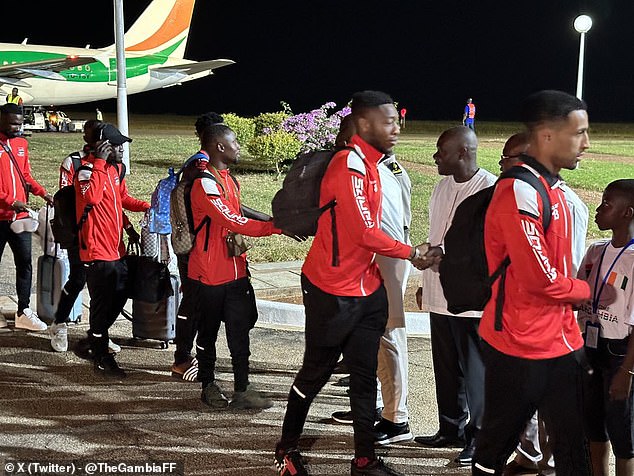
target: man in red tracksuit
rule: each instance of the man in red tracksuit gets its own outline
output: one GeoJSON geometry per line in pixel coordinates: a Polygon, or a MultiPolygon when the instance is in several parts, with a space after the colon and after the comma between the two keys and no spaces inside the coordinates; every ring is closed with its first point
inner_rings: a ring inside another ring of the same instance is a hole
{"type": "Polygon", "coordinates": [[[131,197],[128,193],[125,179],[120,180],[123,152],[123,143],[132,141],[111,124],[105,124],[101,131],[101,140],[97,144],[96,150],[86,157],[87,164],[81,166],[76,172],[74,182],[76,194],[76,215],[79,223],[85,214],[85,220],[79,229],[79,252],[81,260],[86,265],[86,278],[91,300],[90,307],[88,338],[96,373],[109,377],[124,378],[126,373],[118,366],[113,354],[108,351],[108,331],[123,308],[127,299],[126,287],[127,277],[127,268],[122,259],[125,250],[122,249],[123,218],[123,209],[134,211],[144,211],[151,207],[149,203],[131,197]]]}
{"type": "MultiPolygon", "coordinates": [[[[18,300],[18,307],[15,317],[15,327],[35,331],[46,331],[46,326],[29,306],[32,282],[31,232],[16,232],[11,229],[11,223],[18,219],[29,217],[27,205],[29,192],[44,198],[52,206],[52,196],[31,175],[27,140],[20,133],[23,121],[22,107],[9,102],[0,108],[0,258],[7,242],[14,255],[16,271],[16,289],[18,300]]],[[[0,313],[0,327],[7,327],[7,322],[0,313]]]]}
{"type": "Polygon", "coordinates": [[[354,94],[351,106],[356,132],[348,144],[355,150],[342,150],[333,157],[323,178],[320,190],[320,206],[336,199],[336,205],[319,218],[317,233],[302,269],[301,279],[306,316],[304,361],[291,388],[280,440],[275,451],[275,463],[280,476],[303,476],[308,475],[297,447],[312,401],[330,377],[341,353],[350,371],[350,396],[355,442],[355,457],[351,464],[351,475],[400,475],[376,458],[373,426],[375,422],[377,357],[380,339],[384,332],[388,316],[386,292],[375,259],[375,254],[404,259],[411,259],[417,267],[422,267],[427,245],[413,247],[389,237],[380,227],[382,190],[377,166],[385,154],[390,154],[399,135],[398,114],[390,97],[378,91],[366,91],[354,94]]]}
{"type": "Polygon", "coordinates": [[[501,180],[497,185],[485,218],[485,248],[490,274],[509,256],[510,261],[505,280],[499,279],[493,284],[493,294],[484,311],[479,330],[483,341],[483,356],[485,363],[485,409],[472,466],[474,475],[502,475],[509,455],[516,449],[520,434],[536,409],[544,419],[552,440],[557,476],[582,476],[590,474],[583,426],[581,392],[582,367],[584,363],[583,342],[572,307],[591,298],[587,282],[572,277],[572,221],[564,193],[563,182],[558,174],[561,169],[574,169],[589,146],[587,105],[582,101],[561,91],[542,91],[527,97],[521,114],[530,136],[528,152],[520,157],[521,164],[539,177],[548,192],[551,209],[551,223],[545,233],[542,221],[544,204],[537,190],[527,183],[514,179],[501,180]],[[501,318],[496,330],[496,301],[500,292],[505,292],[501,318]]]}
{"type": "Polygon", "coordinates": [[[257,391],[249,381],[249,362],[250,350],[249,333],[257,320],[257,312],[254,291],[248,274],[246,253],[230,254],[226,239],[235,233],[251,236],[266,236],[282,233],[269,221],[263,221],[247,218],[241,211],[240,187],[229,171],[229,166],[237,162],[240,150],[235,134],[227,125],[215,123],[205,127],[200,138],[202,149],[209,157],[206,174],[194,180],[191,191],[191,205],[194,227],[198,228],[206,220],[198,234],[189,257],[188,277],[196,283],[197,289],[193,296],[196,301],[195,311],[198,321],[197,354],[198,364],[198,379],[202,385],[201,401],[213,409],[226,408],[229,404],[235,409],[271,407],[272,402],[257,391]],[[231,356],[234,378],[234,392],[230,403],[215,381],[216,343],[220,322],[224,322],[228,345],[231,356]]]}

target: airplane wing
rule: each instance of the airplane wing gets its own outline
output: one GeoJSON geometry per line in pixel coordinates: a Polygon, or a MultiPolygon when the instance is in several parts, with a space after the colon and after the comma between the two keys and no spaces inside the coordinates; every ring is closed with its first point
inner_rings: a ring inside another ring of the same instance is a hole
{"type": "Polygon", "coordinates": [[[96,61],[95,57],[89,56],[66,56],[58,58],[37,61],[0,65],[0,83],[4,83],[24,87],[31,87],[21,79],[36,77],[63,81],[67,79],[59,73],[74,66],[81,66],[96,61]]]}
{"type": "Polygon", "coordinates": [[[178,64],[153,68],[151,69],[150,74],[156,77],[164,77],[172,75],[186,77],[195,74],[207,71],[211,72],[212,70],[229,65],[234,64],[234,61],[226,59],[218,59],[212,60],[178,64]]]}

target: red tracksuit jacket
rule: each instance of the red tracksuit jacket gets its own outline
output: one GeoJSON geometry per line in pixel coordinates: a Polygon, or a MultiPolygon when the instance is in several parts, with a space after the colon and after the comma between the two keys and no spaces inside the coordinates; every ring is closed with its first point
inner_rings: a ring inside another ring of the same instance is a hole
{"type": "Polygon", "coordinates": [[[197,227],[207,215],[211,220],[208,233],[205,226],[199,231],[189,258],[188,277],[208,285],[221,285],[247,276],[246,254],[235,257],[229,257],[225,238],[230,230],[248,236],[266,236],[282,233],[270,222],[265,222],[249,219],[243,216],[240,210],[240,189],[227,170],[208,170],[216,176],[217,182],[210,178],[197,178],[192,185],[191,194],[191,203],[194,226],[197,227]]]}
{"type": "Polygon", "coordinates": [[[86,205],[93,205],[79,233],[80,251],[80,257],[83,262],[88,262],[96,260],[113,261],[120,259],[123,253],[120,246],[122,241],[123,223],[123,209],[134,211],[144,211],[151,207],[149,203],[132,197],[128,194],[125,179],[119,182],[120,167],[95,157],[91,154],[85,159],[91,167],[88,171],[82,167],[76,174],[75,180],[76,206],[77,220],[81,218],[86,205]]]}
{"type": "Polygon", "coordinates": [[[355,134],[348,145],[353,146],[357,152],[342,150],[334,156],[323,178],[320,190],[320,207],[335,199],[336,203],[334,208],[335,222],[334,228],[330,210],[323,213],[319,219],[317,232],[303,267],[302,271],[311,282],[325,292],[341,296],[367,296],[377,290],[382,281],[375,259],[375,253],[395,258],[409,258],[411,247],[388,236],[380,227],[382,193],[377,164],[384,155],[355,134]]]}
{"type": "Polygon", "coordinates": [[[503,312],[503,331],[494,330],[496,296],[498,292],[499,280],[494,284],[492,297],[485,308],[479,329],[482,338],[500,352],[513,356],[530,359],[547,359],[565,355],[583,346],[583,341],[570,303],[589,298],[590,290],[587,282],[572,278],[572,261],[571,246],[572,222],[559,177],[551,175],[542,165],[532,158],[525,157],[527,165],[540,176],[549,194],[552,210],[551,222],[545,236],[541,219],[543,207],[539,194],[532,186],[520,180],[506,179],[498,183],[485,217],[485,243],[489,270],[492,274],[506,256],[510,256],[511,263],[507,271],[503,312]]]}
{"type": "MultiPolygon", "coordinates": [[[[27,203],[27,199],[25,191],[21,181],[19,173],[15,168],[9,155],[0,144],[0,221],[6,221],[27,216],[26,212],[18,214],[10,207],[17,200],[27,203]]],[[[22,137],[9,138],[4,134],[0,132],[0,142],[6,145],[11,150],[26,181],[30,186],[32,193],[43,198],[47,192],[44,187],[37,182],[31,175],[31,171],[28,153],[28,143],[26,139],[22,137]]]]}

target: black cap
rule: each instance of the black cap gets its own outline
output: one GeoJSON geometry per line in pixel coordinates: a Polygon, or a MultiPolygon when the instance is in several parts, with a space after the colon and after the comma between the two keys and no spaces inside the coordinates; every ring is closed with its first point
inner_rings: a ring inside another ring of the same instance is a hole
{"type": "Polygon", "coordinates": [[[111,144],[116,145],[121,145],[127,142],[132,142],[132,139],[124,135],[113,125],[109,123],[106,123],[101,130],[100,135],[100,140],[108,140],[111,144]]]}

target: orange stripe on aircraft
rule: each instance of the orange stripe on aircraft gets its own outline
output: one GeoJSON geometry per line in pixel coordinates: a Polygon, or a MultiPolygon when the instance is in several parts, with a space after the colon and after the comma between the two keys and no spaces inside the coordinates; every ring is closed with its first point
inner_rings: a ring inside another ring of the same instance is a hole
{"type": "Polygon", "coordinates": [[[152,36],[141,42],[125,49],[127,51],[143,51],[158,48],[179,35],[189,28],[191,19],[193,12],[195,0],[176,0],[175,4],[164,22],[161,26],[152,36]]]}

